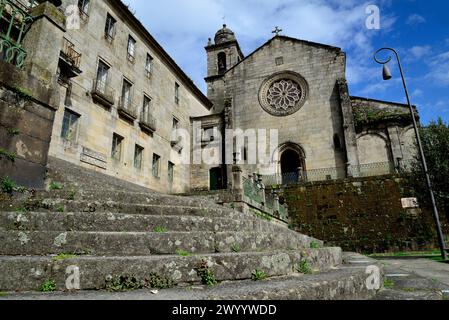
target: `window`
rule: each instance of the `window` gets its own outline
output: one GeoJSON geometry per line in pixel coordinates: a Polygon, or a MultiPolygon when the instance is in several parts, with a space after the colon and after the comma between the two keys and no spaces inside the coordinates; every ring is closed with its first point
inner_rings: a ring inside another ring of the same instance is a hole
{"type": "Polygon", "coordinates": [[[227,69],[226,53],[224,52],[220,52],[217,57],[218,61],[218,73],[221,74],[225,73],[225,72],[227,69]]]}
{"type": "Polygon", "coordinates": [[[88,15],[90,3],[90,0],[79,0],[78,2],[78,6],[80,11],[81,17],[89,16],[88,15]]]}
{"type": "Polygon", "coordinates": [[[179,104],[179,95],[180,85],[177,83],[175,83],[175,103],[178,104],[179,104]]]}
{"type": "Polygon", "coordinates": [[[131,36],[129,36],[128,43],[127,56],[129,61],[134,62],[135,60],[135,54],[136,40],[131,36]]]}
{"type": "Polygon", "coordinates": [[[134,167],[139,170],[142,169],[142,165],[144,148],[136,144],[135,146],[134,161],[134,167]]]}
{"type": "Polygon", "coordinates": [[[153,176],[157,178],[159,178],[160,172],[160,159],[161,159],[159,155],[155,154],[153,154],[152,171],[153,176]]]}
{"type": "Polygon", "coordinates": [[[71,142],[75,142],[77,138],[79,120],[81,116],[77,114],[68,109],[65,109],[64,114],[62,129],[61,133],[61,137],[66,140],[71,142]]]}
{"type": "Polygon", "coordinates": [[[142,111],[143,114],[146,114],[150,112],[151,106],[151,98],[147,97],[149,96],[144,95],[142,111]]]}
{"type": "Polygon", "coordinates": [[[112,146],[112,151],[111,155],[114,160],[120,161],[122,157],[122,147],[124,138],[114,133],[113,137],[112,146]]]}
{"type": "Polygon", "coordinates": [[[102,93],[106,93],[106,89],[110,67],[100,60],[98,66],[96,84],[96,90],[102,93]]]}
{"type": "Polygon", "coordinates": [[[175,166],[172,162],[168,162],[168,181],[170,185],[173,184],[174,180],[174,170],[175,166]]]}
{"type": "Polygon", "coordinates": [[[132,85],[129,81],[125,80],[123,82],[122,93],[121,102],[121,106],[125,109],[129,109],[131,106],[131,101],[132,85]]]}
{"type": "Polygon", "coordinates": [[[112,42],[114,38],[115,35],[116,21],[110,14],[107,14],[105,29],[105,38],[110,42],[112,42]]]}
{"type": "Polygon", "coordinates": [[[179,120],[175,118],[173,118],[172,127],[173,130],[175,130],[179,129],[179,120]]]}
{"type": "Polygon", "coordinates": [[[284,64],[284,60],[283,57],[279,57],[275,59],[276,65],[279,66],[284,64]]]}
{"type": "Polygon", "coordinates": [[[149,54],[147,54],[146,63],[145,71],[147,76],[149,77],[151,75],[152,69],[153,59],[151,55],[149,54]]]}

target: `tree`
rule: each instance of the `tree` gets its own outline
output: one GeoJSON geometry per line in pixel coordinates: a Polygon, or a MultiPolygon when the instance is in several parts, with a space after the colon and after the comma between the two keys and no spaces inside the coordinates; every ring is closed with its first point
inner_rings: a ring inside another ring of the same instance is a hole
{"type": "MultiPolygon", "coordinates": [[[[420,132],[424,151],[426,158],[431,179],[438,207],[446,214],[446,218],[449,220],[449,122],[447,125],[440,117],[437,122],[432,122],[426,127],[421,127],[420,132]]],[[[412,168],[411,181],[421,203],[429,207],[431,206],[420,157],[419,153],[414,160],[412,168]]]]}

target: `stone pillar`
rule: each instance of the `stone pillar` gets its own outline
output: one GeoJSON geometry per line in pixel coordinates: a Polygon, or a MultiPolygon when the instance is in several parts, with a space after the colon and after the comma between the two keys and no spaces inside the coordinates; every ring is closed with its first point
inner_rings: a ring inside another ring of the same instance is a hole
{"type": "Polygon", "coordinates": [[[403,154],[402,147],[399,134],[399,128],[396,126],[392,127],[388,127],[387,129],[391,147],[391,152],[394,163],[394,167],[399,171],[399,170],[401,166],[401,162],[403,158],[403,154]]]}
{"type": "Polygon", "coordinates": [[[60,52],[62,45],[63,36],[65,32],[65,15],[49,1],[46,1],[33,8],[30,13],[33,18],[33,22],[23,41],[23,46],[27,52],[27,57],[25,61],[25,70],[33,76],[42,81],[48,83],[54,83],[58,67],[60,52]]]}
{"type": "Polygon", "coordinates": [[[234,167],[233,165],[232,172],[233,176],[232,185],[233,191],[237,193],[242,193],[243,191],[243,181],[242,170],[239,166],[235,165],[234,167]]]}
{"type": "Polygon", "coordinates": [[[358,150],[356,133],[352,108],[348,87],[346,79],[340,79],[336,82],[338,83],[343,120],[343,126],[344,134],[348,165],[348,175],[351,176],[358,177],[360,174],[358,150]]]}

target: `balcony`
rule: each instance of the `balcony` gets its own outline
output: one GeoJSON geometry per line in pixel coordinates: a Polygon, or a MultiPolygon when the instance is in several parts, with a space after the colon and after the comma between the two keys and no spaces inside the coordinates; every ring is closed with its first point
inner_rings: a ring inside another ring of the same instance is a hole
{"type": "Polygon", "coordinates": [[[60,73],[64,79],[70,79],[79,76],[82,72],[80,69],[81,57],[81,53],[77,52],[73,43],[68,40],[64,38],[63,41],[62,48],[60,54],[59,63],[60,73]]]}
{"type": "Polygon", "coordinates": [[[184,146],[183,146],[181,137],[175,137],[174,133],[173,135],[172,133],[171,142],[171,146],[176,152],[181,153],[182,149],[183,151],[184,146]]]}
{"type": "Polygon", "coordinates": [[[118,109],[118,113],[121,117],[130,122],[135,122],[133,121],[137,119],[137,109],[136,104],[135,104],[130,100],[132,99],[127,99],[121,98],[119,102],[118,109]]]}
{"type": "Polygon", "coordinates": [[[157,129],[156,120],[153,115],[148,111],[144,111],[146,112],[141,112],[139,121],[139,125],[142,130],[146,132],[152,133],[156,131],[157,129]]]}
{"type": "Polygon", "coordinates": [[[114,104],[115,91],[105,82],[100,80],[95,80],[94,83],[92,91],[92,97],[94,101],[99,103],[103,105],[108,108],[111,108],[114,104]]]}

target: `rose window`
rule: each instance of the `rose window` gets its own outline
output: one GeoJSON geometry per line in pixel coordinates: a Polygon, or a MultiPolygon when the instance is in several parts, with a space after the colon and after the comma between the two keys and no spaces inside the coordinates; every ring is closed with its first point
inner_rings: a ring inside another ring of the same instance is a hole
{"type": "Polygon", "coordinates": [[[270,106],[278,110],[286,111],[291,108],[294,108],[301,99],[302,93],[301,89],[298,84],[291,80],[285,80],[283,79],[272,84],[268,91],[267,100],[270,106]]]}

